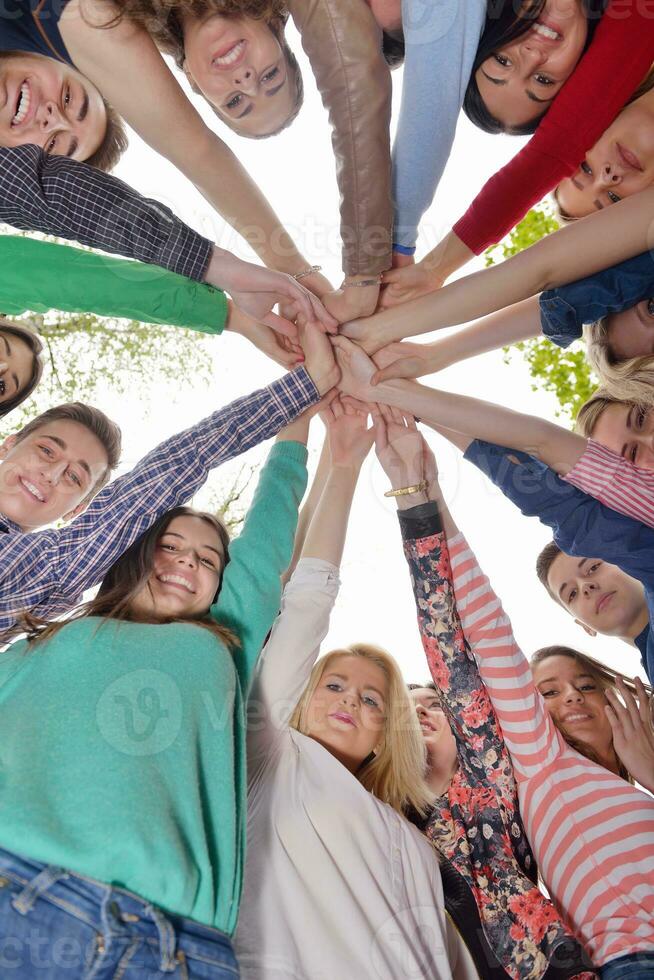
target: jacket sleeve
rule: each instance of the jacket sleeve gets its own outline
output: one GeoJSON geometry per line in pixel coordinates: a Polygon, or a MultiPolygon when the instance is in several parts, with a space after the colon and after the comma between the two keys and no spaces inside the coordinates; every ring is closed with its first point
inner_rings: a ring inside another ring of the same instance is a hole
{"type": "Polygon", "coordinates": [[[94,252],[26,237],[0,235],[0,311],[9,315],[17,315],[27,311],[41,313],[53,310],[93,314],[189,328],[206,333],[221,333],[226,320],[227,306],[224,293],[214,287],[185,278],[158,266],[101,255],[94,252]]]}
{"type": "Polygon", "coordinates": [[[289,9],[302,39],[303,47],[311,63],[323,103],[329,114],[341,205],[341,236],[343,244],[343,269],[346,275],[376,275],[390,267],[392,216],[390,142],[391,78],[381,51],[381,34],[364,0],[292,0],[289,9]]]}
{"type": "Polygon", "coordinates": [[[476,440],[466,449],[465,458],[479,467],[526,516],[535,516],[552,529],[555,542],[565,553],[574,556],[602,559],[618,566],[629,575],[650,586],[654,583],[654,568],[652,562],[654,551],[654,530],[631,518],[617,513],[562,479],[545,464],[521,452],[476,440]]]}
{"type": "Polygon", "coordinates": [[[241,642],[234,656],[244,689],[248,688],[251,675],[279,607],[281,596],[281,576],[291,561],[300,504],[307,484],[307,450],[305,445],[292,441],[284,441],[274,445],[262,470],[252,503],[248,511],[242,531],[229,547],[229,561],[224,570],[222,585],[217,601],[211,608],[211,615],[222,624],[233,630],[241,642]]]}
{"type": "Polygon", "coordinates": [[[527,145],[503,168],[489,180],[462,218],[454,226],[454,233],[476,254],[501,240],[524,216],[526,212],[562,180],[574,172],[586,154],[608,127],[644,79],[654,60],[654,32],[650,13],[646,5],[633,0],[610,0],[590,46],[556,98],[527,145]]]}
{"type": "Polygon", "coordinates": [[[599,273],[566,285],[543,292],[539,299],[542,333],[560,347],[566,347],[576,339],[581,338],[583,325],[591,323],[611,313],[627,310],[642,300],[654,295],[654,257],[651,252],[645,252],[599,273]]]}
{"type": "Polygon", "coordinates": [[[198,281],[203,280],[211,256],[212,244],[183,223],[164,204],[143,197],[122,181],[90,166],[62,156],[49,156],[40,148],[32,144],[0,149],[0,221],[24,230],[34,230],[160,266],[198,281]]]}
{"type": "Polygon", "coordinates": [[[402,24],[405,46],[401,103],[393,152],[393,195],[395,203],[393,242],[408,251],[415,245],[421,218],[432,202],[452,149],[457,122],[474,61],[486,14],[486,3],[481,0],[469,0],[465,3],[426,3],[422,0],[402,0],[402,24]]]}
{"type": "Polygon", "coordinates": [[[255,669],[248,701],[248,764],[251,772],[255,771],[261,761],[270,751],[278,734],[286,729],[295,707],[305,688],[320,651],[321,644],[328,632],[331,613],[339,590],[339,573],[337,567],[323,560],[311,558],[300,560],[282,595],[281,610],[255,669]]]}

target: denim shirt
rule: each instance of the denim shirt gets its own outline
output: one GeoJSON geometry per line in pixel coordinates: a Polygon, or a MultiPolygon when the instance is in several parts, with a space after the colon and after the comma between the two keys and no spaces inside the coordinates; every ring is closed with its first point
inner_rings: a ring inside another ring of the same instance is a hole
{"type": "Polygon", "coordinates": [[[639,521],[616,512],[562,479],[544,463],[524,453],[475,439],[465,452],[465,458],[476,465],[526,516],[536,516],[552,530],[555,543],[566,555],[601,559],[617,566],[624,572],[642,583],[651,621],[635,640],[644,668],[651,682],[654,677],[654,636],[650,627],[654,610],[654,530],[639,521]]]}
{"type": "Polygon", "coordinates": [[[654,294],[654,254],[648,251],[601,272],[561,287],[544,291],[539,300],[542,332],[550,341],[564,348],[582,336],[582,325],[593,322],[610,313],[623,311],[632,307],[642,300],[654,294]]]}

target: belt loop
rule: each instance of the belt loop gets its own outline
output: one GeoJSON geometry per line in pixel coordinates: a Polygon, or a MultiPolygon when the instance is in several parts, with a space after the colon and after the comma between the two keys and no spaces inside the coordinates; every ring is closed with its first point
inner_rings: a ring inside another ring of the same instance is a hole
{"type": "Polygon", "coordinates": [[[175,956],[176,938],[173,927],[167,918],[160,910],[150,904],[146,909],[146,913],[154,922],[156,926],[159,938],[160,950],[160,970],[163,972],[175,972],[179,964],[175,956]]]}
{"type": "Polygon", "coordinates": [[[68,877],[68,873],[62,868],[55,866],[48,866],[36,875],[21,891],[12,902],[12,906],[19,914],[26,915],[33,907],[40,895],[47,891],[56,881],[68,877]]]}

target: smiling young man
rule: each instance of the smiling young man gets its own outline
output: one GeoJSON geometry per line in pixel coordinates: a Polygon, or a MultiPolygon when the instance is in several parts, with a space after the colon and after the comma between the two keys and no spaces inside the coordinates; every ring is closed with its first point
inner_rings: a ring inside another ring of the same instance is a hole
{"type": "Polygon", "coordinates": [[[554,542],[546,547],[538,558],[537,574],[553,598],[563,606],[590,635],[598,633],[618,637],[638,648],[645,671],[650,679],[654,676],[654,639],[649,625],[654,609],[654,530],[634,518],[616,512],[560,477],[544,463],[522,452],[474,439],[467,448],[464,457],[479,467],[525,515],[536,516],[554,531],[554,542]]]}
{"type": "Polygon", "coordinates": [[[263,389],[237,400],[188,429],[168,439],[142,459],[135,468],[105,487],[120,454],[120,430],[100,410],[78,403],[60,406],[43,413],[0,445],[0,641],[18,630],[17,621],[26,610],[40,617],[54,617],[74,607],[84,590],[98,583],[108,568],[162,513],[190,499],[207,478],[210,469],[271,437],[334,386],[339,377],[328,338],[311,325],[304,336],[306,364],[263,389]],[[60,529],[43,529],[61,519],[73,523],[60,529]]]}

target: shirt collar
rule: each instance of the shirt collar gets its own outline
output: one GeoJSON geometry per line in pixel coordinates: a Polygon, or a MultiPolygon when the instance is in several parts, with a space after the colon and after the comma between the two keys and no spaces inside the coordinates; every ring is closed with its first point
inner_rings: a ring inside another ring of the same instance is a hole
{"type": "Polygon", "coordinates": [[[21,527],[1,513],[0,514],[0,533],[21,533],[22,531],[21,527]]]}
{"type": "Polygon", "coordinates": [[[635,637],[634,642],[641,654],[643,663],[646,663],[648,642],[650,635],[650,624],[648,623],[639,635],[635,637]]]}

